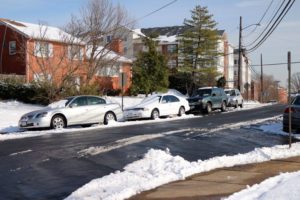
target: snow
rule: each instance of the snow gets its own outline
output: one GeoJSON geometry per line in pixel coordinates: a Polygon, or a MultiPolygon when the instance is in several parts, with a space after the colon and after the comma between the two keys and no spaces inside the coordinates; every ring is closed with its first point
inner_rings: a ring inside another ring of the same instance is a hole
{"type": "Polygon", "coordinates": [[[23,22],[15,21],[6,21],[0,20],[2,22],[31,38],[47,40],[60,42],[71,41],[75,43],[82,44],[83,44],[79,39],[74,37],[60,29],[55,27],[38,24],[27,23],[23,22]]]}
{"type": "MultiPolygon", "coordinates": [[[[164,184],[175,181],[184,179],[187,177],[197,173],[206,172],[215,169],[225,167],[229,167],[246,164],[262,162],[268,161],[272,159],[279,159],[296,156],[300,156],[300,143],[294,143],[291,149],[289,149],[288,145],[279,145],[272,147],[257,148],[250,152],[243,154],[239,154],[232,156],[220,156],[205,160],[201,160],[190,162],[179,156],[172,156],[167,148],[165,151],[161,150],[150,149],[145,155],[143,159],[134,162],[124,167],[123,171],[117,171],[101,178],[95,179],[86,184],[72,193],[66,200],[92,199],[113,200],[119,200],[128,198],[143,191],[152,189],[164,184]]],[[[245,199],[243,194],[238,199],[245,199]]]]}
{"type": "Polygon", "coordinates": [[[236,193],[235,193],[227,198],[226,200],[241,200],[239,199],[248,200],[253,200],[257,199],[264,200],[284,199],[291,200],[298,200],[300,196],[299,186],[300,184],[300,171],[296,171],[298,172],[288,173],[284,173],[274,177],[267,179],[259,184],[256,184],[251,187],[248,186],[248,188],[236,193]]]}
{"type": "Polygon", "coordinates": [[[177,36],[175,35],[171,36],[161,35],[156,39],[161,41],[164,42],[170,42],[168,43],[176,42],[177,38],[177,36]]]}
{"type": "MultiPolygon", "coordinates": [[[[271,124],[261,125],[259,128],[264,132],[268,134],[281,135],[285,136],[289,136],[289,133],[282,131],[283,127],[282,123],[273,123],[275,124],[271,124]]],[[[300,135],[298,134],[293,134],[293,132],[291,136],[295,138],[300,139],[300,135]]]]}
{"type": "Polygon", "coordinates": [[[58,108],[64,108],[65,107],[68,100],[62,99],[64,100],[57,101],[52,103],[48,105],[48,107],[53,109],[58,108]]]}

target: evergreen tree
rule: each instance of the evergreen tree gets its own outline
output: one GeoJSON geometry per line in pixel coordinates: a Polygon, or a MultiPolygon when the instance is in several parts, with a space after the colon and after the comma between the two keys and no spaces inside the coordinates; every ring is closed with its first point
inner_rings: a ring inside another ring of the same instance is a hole
{"type": "Polygon", "coordinates": [[[218,36],[218,32],[216,28],[217,23],[212,19],[213,15],[209,14],[209,12],[206,7],[196,6],[194,10],[191,11],[191,19],[185,19],[183,24],[189,28],[181,37],[179,41],[179,71],[187,72],[191,79],[191,84],[187,84],[187,90],[190,95],[196,87],[203,86],[212,86],[216,84],[215,80],[218,75],[221,75],[217,71],[215,62],[216,56],[220,56],[222,54],[217,50],[218,40],[221,38],[218,36]]]}
{"type": "Polygon", "coordinates": [[[167,61],[164,55],[157,51],[156,48],[159,42],[154,40],[158,35],[153,34],[148,37],[144,38],[143,41],[148,50],[139,52],[137,59],[133,65],[133,75],[131,89],[132,93],[144,92],[147,95],[155,91],[166,91],[168,87],[169,83],[168,78],[168,70],[167,61]]]}
{"type": "Polygon", "coordinates": [[[220,77],[217,81],[217,87],[222,88],[224,88],[226,84],[226,80],[224,76],[220,77]]]}

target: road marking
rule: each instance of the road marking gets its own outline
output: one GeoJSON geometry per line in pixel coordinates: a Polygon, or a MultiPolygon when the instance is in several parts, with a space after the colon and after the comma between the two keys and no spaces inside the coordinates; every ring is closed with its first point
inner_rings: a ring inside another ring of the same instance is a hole
{"type": "Polygon", "coordinates": [[[27,150],[23,151],[10,154],[9,156],[14,156],[23,154],[28,153],[33,151],[29,149],[30,150],[27,150]]]}
{"type": "Polygon", "coordinates": [[[170,131],[158,134],[152,134],[140,135],[118,140],[111,145],[104,146],[100,146],[90,147],[86,149],[82,150],[78,152],[80,158],[86,155],[92,155],[92,156],[96,155],[110,151],[123,147],[134,144],[146,141],[146,140],[150,140],[163,137],[174,134],[179,133],[191,131],[193,129],[187,128],[189,129],[184,129],[172,131],[170,131]]]}

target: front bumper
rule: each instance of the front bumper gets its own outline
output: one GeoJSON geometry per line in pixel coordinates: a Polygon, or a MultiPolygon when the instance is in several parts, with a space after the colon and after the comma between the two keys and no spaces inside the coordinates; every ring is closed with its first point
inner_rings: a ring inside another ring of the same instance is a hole
{"type": "Polygon", "coordinates": [[[136,119],[149,118],[151,117],[151,113],[148,111],[140,111],[128,110],[130,111],[125,111],[124,114],[125,119],[127,120],[136,119]]]}
{"type": "Polygon", "coordinates": [[[43,128],[50,127],[50,119],[49,119],[45,117],[41,118],[35,118],[27,120],[20,120],[18,124],[19,126],[19,128],[26,128],[24,129],[31,128],[43,128]]]}
{"type": "Polygon", "coordinates": [[[189,112],[198,111],[203,111],[201,110],[205,109],[206,106],[207,105],[201,102],[192,102],[194,103],[189,103],[190,110],[189,111],[189,112]]]}

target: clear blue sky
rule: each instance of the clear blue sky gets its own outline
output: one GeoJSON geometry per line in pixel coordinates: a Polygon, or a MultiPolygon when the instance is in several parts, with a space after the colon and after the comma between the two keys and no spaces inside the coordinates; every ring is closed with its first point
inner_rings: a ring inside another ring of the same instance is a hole
{"type": "MultiPolygon", "coordinates": [[[[137,28],[141,28],[163,26],[182,25],[183,20],[190,17],[190,12],[196,5],[207,6],[210,13],[214,15],[214,19],[218,22],[218,28],[226,30],[228,36],[229,42],[237,47],[238,41],[238,34],[239,16],[243,16],[243,27],[258,22],[271,0],[178,0],[177,2],[166,8],[138,22],[137,28]]],[[[69,21],[71,13],[76,14],[81,6],[89,0],[0,0],[0,18],[6,18],[26,22],[37,23],[40,21],[46,22],[50,25],[55,26],[62,26],[69,21]]],[[[257,50],[249,55],[253,64],[259,64],[260,60],[260,53],[263,53],[263,57],[264,63],[286,62],[287,58],[287,51],[292,51],[292,61],[300,61],[300,4],[297,0],[293,7],[282,22],[268,40],[257,50]]],[[[172,1],[170,0],[112,0],[119,3],[127,8],[129,12],[133,17],[138,18],[172,1]]],[[[282,85],[285,86],[287,77],[287,66],[265,66],[265,73],[274,75],[276,79],[280,80],[282,85]]],[[[244,38],[244,45],[254,40],[264,27],[267,20],[270,19],[272,13],[281,0],[274,0],[273,6],[263,22],[261,27],[257,28],[257,31],[248,37],[244,38]]],[[[293,72],[300,71],[300,64],[292,66],[293,72]]],[[[251,28],[244,30],[244,36],[251,30],[251,28]]],[[[256,71],[260,71],[259,67],[255,67],[256,71]]]]}

